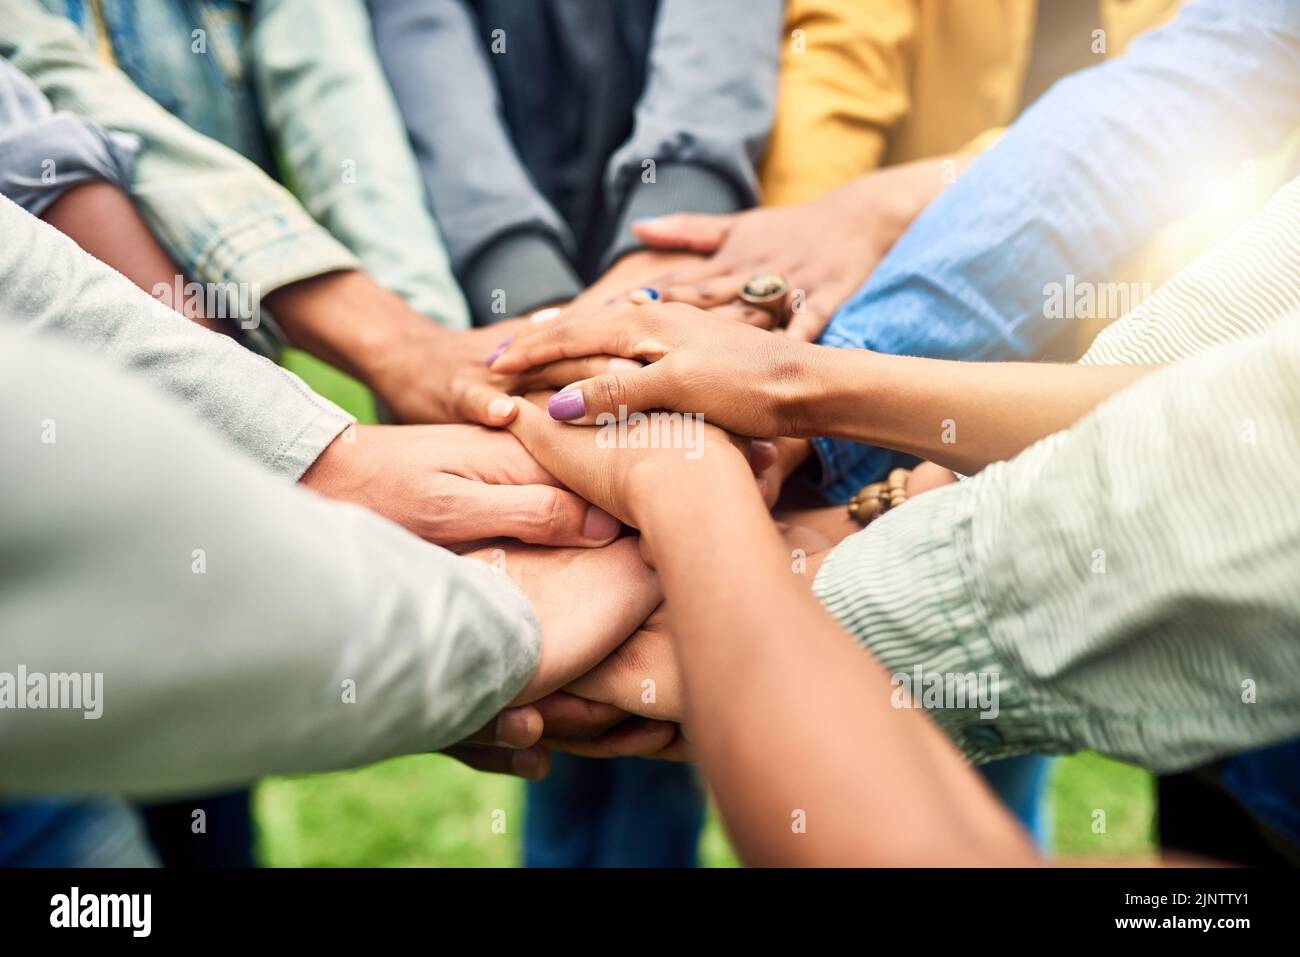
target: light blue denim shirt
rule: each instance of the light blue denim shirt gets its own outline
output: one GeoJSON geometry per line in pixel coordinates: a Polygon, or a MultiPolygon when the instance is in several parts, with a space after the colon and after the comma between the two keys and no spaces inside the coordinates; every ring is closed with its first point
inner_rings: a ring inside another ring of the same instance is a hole
{"type": "Polygon", "coordinates": [[[0,28],[0,53],[28,75],[57,109],[79,114],[105,130],[135,134],[141,142],[130,190],[162,241],[187,273],[206,282],[249,282],[264,294],[285,284],[333,270],[360,266],[422,313],[454,328],[468,325],[468,312],[452,275],[437,226],[419,201],[423,186],[398,113],[369,41],[369,24],[362,0],[333,0],[325,5],[304,0],[141,0],[100,4],[107,36],[102,39],[92,5],[81,0],[7,0],[0,28]],[[94,46],[106,38],[120,71],[99,59],[94,46]],[[301,199],[301,204],[266,174],[278,170],[301,199]]]}
{"type": "MultiPolygon", "coordinates": [[[[1207,190],[1246,161],[1274,147],[1300,125],[1300,3],[1295,0],[1202,0],[1186,6],[1170,25],[1132,43],[1126,55],[1060,81],[914,223],[866,283],[836,314],[821,340],[824,345],[948,359],[993,360],[1032,357],[1066,327],[1044,315],[1044,289],[1051,283],[1106,280],[1162,226],[1185,214],[1187,199],[1207,190]]],[[[897,454],[848,441],[816,440],[828,496],[844,502],[862,486],[886,474],[897,454]]]]}

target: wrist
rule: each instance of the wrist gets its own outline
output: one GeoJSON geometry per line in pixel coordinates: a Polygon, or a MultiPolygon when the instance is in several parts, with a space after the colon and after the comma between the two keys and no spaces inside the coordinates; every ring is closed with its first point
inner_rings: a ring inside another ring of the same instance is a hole
{"type": "Polygon", "coordinates": [[[781,388],[785,396],[779,413],[788,425],[784,436],[805,439],[822,436],[868,442],[874,441],[875,432],[872,415],[880,389],[888,387],[884,379],[889,370],[882,356],[869,350],[809,345],[781,388]]]}
{"type": "Polygon", "coordinates": [[[300,484],[326,497],[349,501],[357,501],[357,491],[366,485],[365,479],[359,474],[359,447],[369,440],[374,431],[383,427],[357,424],[349,427],[332,440],[298,480],[300,484]]]}
{"type": "Polygon", "coordinates": [[[384,289],[364,272],[350,270],[332,272],[289,284],[267,295],[266,304],[293,344],[377,389],[387,362],[415,339],[447,331],[413,311],[400,298],[384,289]]]}
{"type": "Polygon", "coordinates": [[[754,477],[743,455],[734,446],[721,444],[710,449],[711,454],[696,460],[677,459],[667,456],[657,456],[630,468],[626,481],[627,496],[633,524],[652,540],[681,525],[685,509],[710,508],[717,503],[733,500],[748,494],[761,504],[754,477]]]}

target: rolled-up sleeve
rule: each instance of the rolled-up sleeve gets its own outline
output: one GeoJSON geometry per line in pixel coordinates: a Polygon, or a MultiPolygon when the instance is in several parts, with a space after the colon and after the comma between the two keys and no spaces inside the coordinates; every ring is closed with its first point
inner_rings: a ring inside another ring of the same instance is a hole
{"type": "Polygon", "coordinates": [[[89,120],[106,130],[133,135],[140,146],[131,170],[130,193],[158,237],[187,275],[206,281],[243,283],[264,295],[286,284],[335,270],[359,268],[358,260],[307,213],[291,194],[244,157],[190,128],[134,85],[120,70],[100,60],[69,20],[46,11],[36,0],[6,0],[0,31],[0,54],[25,73],[57,110],[65,110],[89,120]]]}
{"type": "Polygon", "coordinates": [[[40,215],[67,190],[82,183],[97,181],[112,183],[125,191],[129,189],[130,175],[138,143],[131,135],[107,132],[73,113],[56,113],[37,87],[19,70],[6,60],[0,60],[0,193],[34,215],[40,215]]]}
{"type": "Polygon", "coordinates": [[[1292,478],[1300,469],[1294,424],[1300,417],[1300,317],[1297,313],[1269,334],[1224,347],[1154,373],[1103,404],[1081,423],[960,484],[930,492],[841,543],[824,564],[814,586],[824,604],[888,669],[899,675],[976,675],[997,688],[995,715],[938,704],[930,714],[971,758],[980,762],[1023,753],[1091,749],[1165,773],[1300,735],[1300,691],[1290,678],[1300,670],[1299,510],[1295,509],[1292,478]]]}

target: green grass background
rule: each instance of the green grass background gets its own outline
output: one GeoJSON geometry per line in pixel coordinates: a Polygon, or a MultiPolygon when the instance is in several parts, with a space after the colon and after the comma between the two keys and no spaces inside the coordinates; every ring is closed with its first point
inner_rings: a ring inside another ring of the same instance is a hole
{"type": "MultiPolygon", "coordinates": [[[[513,778],[477,773],[439,755],[404,757],[350,772],[268,780],[259,785],[255,799],[260,861],[269,866],[518,866],[523,819],[523,784],[513,778]]],[[[1148,773],[1089,753],[1057,761],[1052,790],[1055,854],[1072,856],[1137,854],[1153,849],[1154,790],[1148,773]],[[1097,811],[1105,812],[1105,832],[1096,829],[1097,811]]],[[[303,354],[289,350],[283,362],[315,388],[366,421],[374,421],[373,401],[361,384],[303,354]]],[[[716,814],[711,812],[700,853],[706,866],[736,866],[736,859],[716,814]]]]}

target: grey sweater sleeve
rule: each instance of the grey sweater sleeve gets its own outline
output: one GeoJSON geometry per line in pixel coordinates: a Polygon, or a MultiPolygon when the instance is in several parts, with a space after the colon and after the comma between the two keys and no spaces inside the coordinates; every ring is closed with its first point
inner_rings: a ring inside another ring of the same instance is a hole
{"type": "Polygon", "coordinates": [[[446,746],[485,723],[526,684],[539,655],[539,628],[530,605],[510,580],[490,567],[432,546],[365,509],[329,501],[274,478],[199,429],[183,408],[138,380],[55,341],[0,328],[0,491],[6,509],[0,532],[0,578],[0,793],[119,792],[140,795],[192,792],[243,783],[267,774],[323,771],[446,746]]]}
{"type": "Polygon", "coordinates": [[[67,338],[119,366],[133,370],[183,402],[202,420],[270,470],[295,481],[337,435],[356,420],[312,391],[299,378],[221,335],[205,330],[144,293],[123,276],[84,253],[72,240],[0,197],[0,324],[20,324],[67,338]]]}
{"type": "MultiPolygon", "coordinates": [[[[369,0],[375,43],[415,149],[428,195],[474,316],[481,322],[519,314],[542,303],[572,298],[583,286],[570,264],[574,242],[566,224],[533,183],[515,151],[502,118],[499,95],[471,12],[461,0],[369,0]]],[[[522,38],[506,38],[505,42],[523,42],[522,38]]]]}
{"type": "Polygon", "coordinates": [[[632,137],[611,157],[606,176],[610,209],[621,210],[605,264],[638,247],[630,226],[638,218],[680,212],[726,213],[755,204],[758,199],[756,165],[773,121],[784,0],[662,0],[656,21],[645,90],[637,107],[632,137]]]}

